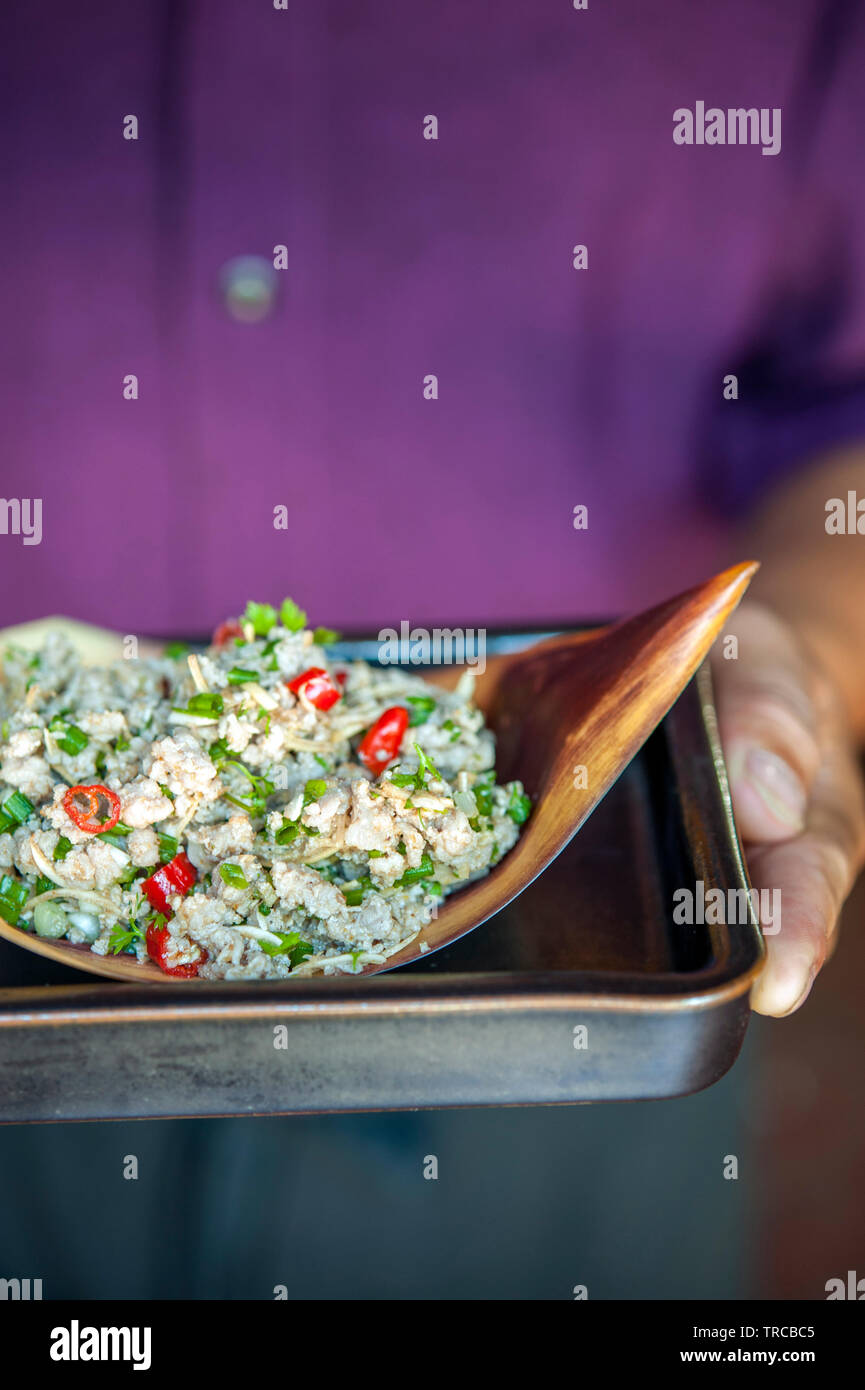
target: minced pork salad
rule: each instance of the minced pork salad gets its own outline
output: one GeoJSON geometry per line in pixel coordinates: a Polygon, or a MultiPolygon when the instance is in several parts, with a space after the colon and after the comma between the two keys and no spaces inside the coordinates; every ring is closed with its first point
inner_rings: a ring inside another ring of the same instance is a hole
{"type": "Polygon", "coordinates": [[[280,607],[250,602],[240,620],[221,624],[207,650],[198,654],[172,643],[160,659],[122,660],[103,668],[83,666],[65,635],[51,634],[38,654],[6,648],[0,687],[0,917],[40,936],[85,943],[98,955],[125,953],[153,960],[168,976],[234,980],[359,971],[368,963],[383,963],[422,930],[443,896],[486,873],[513,846],[532,807],[519,782],[496,785],[493,736],[472,701],[473,677],[467,672],[449,693],[402,669],[332,659],[325,650],[338,634],[306,627],[306,615],[288,598],[280,607]]]}

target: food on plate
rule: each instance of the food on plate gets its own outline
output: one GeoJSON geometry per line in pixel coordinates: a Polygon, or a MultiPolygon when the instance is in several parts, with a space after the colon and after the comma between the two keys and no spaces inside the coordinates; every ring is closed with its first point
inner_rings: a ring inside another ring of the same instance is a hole
{"type": "Polygon", "coordinates": [[[467,671],[450,693],[403,669],[341,660],[328,650],[338,634],[306,627],[306,615],[288,598],[280,607],[250,602],[241,618],[220,624],[208,649],[197,653],[171,643],[160,658],[119,660],[108,666],[85,666],[62,631],[51,632],[38,653],[6,647],[0,684],[0,917],[25,931],[82,945],[101,955],[129,953],[180,979],[272,979],[313,973],[358,972],[368,963],[383,963],[422,931],[445,896],[484,874],[513,846],[532,807],[520,782],[496,784],[494,738],[472,701],[473,676],[467,671]]]}

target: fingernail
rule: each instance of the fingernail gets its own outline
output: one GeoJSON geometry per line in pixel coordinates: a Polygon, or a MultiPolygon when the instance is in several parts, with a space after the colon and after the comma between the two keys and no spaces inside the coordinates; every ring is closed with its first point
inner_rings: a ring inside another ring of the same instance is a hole
{"type": "Polygon", "coordinates": [[[817,974],[817,966],[815,962],[810,968],[804,988],[798,994],[794,1002],[781,1016],[787,1016],[797,1011],[806,1000],[810,992],[817,974]]]}
{"type": "Polygon", "coordinates": [[[800,778],[785,760],[768,750],[758,747],[750,747],[745,760],[744,771],[751,785],[771,813],[784,825],[795,831],[803,830],[807,801],[806,790],[800,778]]]}

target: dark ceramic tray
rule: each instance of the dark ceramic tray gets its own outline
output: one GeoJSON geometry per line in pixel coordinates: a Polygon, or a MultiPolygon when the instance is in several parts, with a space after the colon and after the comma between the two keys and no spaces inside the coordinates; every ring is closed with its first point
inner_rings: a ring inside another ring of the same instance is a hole
{"type": "Polygon", "coordinates": [[[761,964],[763,947],[754,915],[741,926],[677,926],[672,921],[673,892],[683,887],[747,888],[716,737],[708,671],[704,668],[571,844],[528,890],[504,911],[450,947],[417,963],[379,976],[258,984],[128,985],[96,980],[0,941],[0,1122],[256,1114],[660,1098],[694,1092],[720,1079],[738,1055],[748,1021],[750,985],[761,964]]]}

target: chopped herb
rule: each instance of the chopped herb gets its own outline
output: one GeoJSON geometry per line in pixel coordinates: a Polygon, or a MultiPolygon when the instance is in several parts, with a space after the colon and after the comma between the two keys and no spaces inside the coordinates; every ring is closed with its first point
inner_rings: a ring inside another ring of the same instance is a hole
{"type": "MultiPolygon", "coordinates": [[[[392,773],[388,774],[390,781],[395,785],[403,787],[413,786],[418,790],[425,790],[428,775],[441,780],[441,775],[419,744],[415,743],[414,746],[419,765],[417,771],[411,774],[403,773],[392,773]]],[[[407,800],[406,805],[410,804],[407,800]]]]}
{"type": "Polygon", "coordinates": [[[431,880],[425,884],[426,891],[436,897],[440,897],[444,895],[444,890],[441,884],[436,880],[431,880]]]}
{"type": "Polygon", "coordinates": [[[433,864],[429,855],[425,851],[419,865],[414,868],[407,868],[401,877],[396,881],[395,886],[400,887],[407,887],[425,878],[430,878],[434,872],[433,864]]]}
{"type": "Polygon", "coordinates": [[[316,645],[328,645],[337,642],[341,636],[337,631],[324,627],[315,627],[313,635],[313,640],[316,645]]]}
{"type": "Polygon", "coordinates": [[[375,858],[384,857],[384,851],[373,849],[368,850],[368,857],[371,859],[375,858]]]}
{"type": "Polygon", "coordinates": [[[273,943],[264,941],[260,942],[262,950],[270,956],[288,954],[290,963],[292,969],[301,963],[306,956],[312,954],[313,949],[310,943],[303,940],[298,931],[288,932],[278,931],[274,933],[281,939],[278,946],[273,943]]]}
{"type": "Polygon", "coordinates": [[[166,833],[158,833],[157,836],[160,863],[168,863],[175,857],[178,851],[178,840],[176,837],[166,833]]]}
{"type": "Polygon", "coordinates": [[[9,719],[5,719],[0,727],[0,735],[4,741],[8,740],[10,729],[9,719]]]}
{"type": "Polygon", "coordinates": [[[258,913],[262,916],[266,916],[270,915],[272,908],[263,901],[259,901],[257,908],[258,913]]]}
{"type": "Polygon", "coordinates": [[[257,721],[263,722],[265,735],[269,735],[270,731],[270,724],[272,711],[268,710],[263,707],[259,707],[258,713],[256,716],[257,721]]]}
{"type": "Polygon", "coordinates": [[[105,776],[106,760],[106,754],[104,750],[100,749],[94,761],[95,771],[101,776],[105,776]]]}
{"type": "Polygon", "coordinates": [[[115,752],[121,752],[127,750],[130,746],[130,740],[121,734],[115,741],[114,746],[115,752]]]}
{"type": "Polygon", "coordinates": [[[313,755],[315,759],[326,771],[330,771],[330,764],[320,755],[317,754],[313,755]]]}
{"type": "Polygon", "coordinates": [[[265,637],[276,624],[277,618],[276,612],[271,604],[260,604],[249,600],[242,618],[252,625],[256,637],[265,637]]]}
{"type": "Polygon", "coordinates": [[[3,874],[0,878],[0,916],[11,925],[17,925],[19,917],[29,895],[26,885],[8,874],[3,874]]]}
{"type": "Polygon", "coordinates": [[[53,852],[53,861],[58,862],[64,860],[73,846],[71,841],[65,836],[61,835],[58,840],[53,852]]]}
{"type": "Polygon", "coordinates": [[[275,832],[274,839],[275,843],[281,845],[289,845],[293,843],[301,833],[301,829],[297,822],[293,821],[285,821],[282,827],[275,832]]]}
{"type": "Polygon", "coordinates": [[[268,779],[253,774],[239,759],[227,759],[225,765],[238,767],[250,781],[250,791],[248,797],[240,798],[225,792],[225,799],[247,811],[251,815],[259,815],[265,812],[267,798],[274,792],[274,783],[268,779]]]}
{"type": "Polygon", "coordinates": [[[99,832],[96,837],[114,847],[124,851],[126,850],[126,836],[118,827],[110,831],[104,832],[99,832]]]}
{"type": "Polygon", "coordinates": [[[211,745],[209,751],[210,756],[213,761],[217,762],[226,757],[229,751],[227,739],[223,737],[215,740],[211,745]]]}
{"type": "Polygon", "coordinates": [[[134,954],[134,943],[138,940],[143,940],[146,932],[130,917],[128,928],[124,928],[119,922],[113,927],[109,939],[108,948],[112,955],[132,951],[134,954]]]}
{"type": "Polygon", "coordinates": [[[453,742],[457,740],[461,737],[461,730],[456,726],[452,720],[448,719],[443,722],[442,728],[450,731],[450,742],[453,742]]]}
{"type": "Polygon", "coordinates": [[[229,684],[233,685],[237,685],[258,680],[258,673],[254,671],[234,666],[228,673],[227,678],[229,684]]]}
{"type": "Polygon", "coordinates": [[[53,890],[57,885],[50,879],[44,876],[37,877],[35,888],[35,894],[41,894],[53,890]]]}
{"type": "Polygon", "coordinates": [[[417,780],[417,774],[394,773],[389,774],[389,779],[394,785],[402,787],[411,786],[416,786],[417,780]]]}
{"type": "Polygon", "coordinates": [[[238,865],[228,863],[220,865],[219,874],[225,884],[231,887],[242,890],[248,888],[249,884],[243,871],[238,865]]]}
{"type": "Polygon", "coordinates": [[[506,812],[516,824],[520,825],[525,823],[531,813],[532,805],[530,798],[525,794],[517,791],[515,785],[511,792],[510,798],[506,808],[506,812]]]}
{"type": "Polygon", "coordinates": [[[335,863],[326,860],[316,864],[311,864],[306,866],[318,872],[322,877],[331,882],[335,880],[337,872],[337,867],[335,863]]]}
{"type": "Polygon", "coordinates": [[[188,644],[181,641],[173,641],[166,644],[163,654],[167,659],[177,660],[186,654],[189,650],[188,644]]]}
{"type": "Polygon", "coordinates": [[[164,797],[173,803],[174,801],[174,795],[166,784],[158,784],[161,791],[164,797]]]}
{"type": "Polygon", "coordinates": [[[400,855],[405,856],[407,851],[404,841],[400,840],[397,846],[397,851],[400,855]]]}
{"type": "Polygon", "coordinates": [[[327,791],[327,785],[325,779],[310,779],[305,784],[303,799],[303,806],[305,807],[315,801],[319,800],[327,791]]]}
{"type": "Polygon", "coordinates": [[[19,791],[15,791],[0,805],[0,831],[5,830],[14,824],[23,824],[35,810],[34,806],[26,796],[19,791]]]}
{"type": "Polygon", "coordinates": [[[357,880],[357,886],[344,888],[342,890],[345,901],[347,906],[358,906],[362,903],[365,893],[373,889],[373,885],[369,876],[365,876],[357,880]]]}
{"type": "Polygon", "coordinates": [[[191,697],[186,707],[173,707],[175,712],[216,718],[223,713],[224,705],[223,697],[219,693],[211,692],[199,692],[191,697]]]}
{"type": "Polygon", "coordinates": [[[285,598],[280,609],[280,621],[283,627],[292,632],[300,631],[304,628],[307,620],[307,615],[291,598],[285,598]]]}
{"type": "Polygon", "coordinates": [[[419,762],[419,775],[422,779],[421,786],[425,783],[427,776],[431,776],[439,780],[443,780],[440,774],[431,760],[420,746],[416,742],[414,746],[419,762]]]}
{"type": "Polygon", "coordinates": [[[405,703],[411,706],[409,713],[409,727],[417,727],[426,722],[436,706],[434,698],[426,696],[408,696],[405,703]]]}
{"type": "Polygon", "coordinates": [[[491,787],[488,783],[478,780],[472,789],[479,815],[490,816],[492,813],[492,791],[491,787]]]}
{"type": "Polygon", "coordinates": [[[89,743],[88,735],[76,725],[68,722],[59,716],[55,716],[48,725],[49,731],[58,735],[56,741],[59,747],[70,756],[74,756],[81,752],[89,743]]]}

